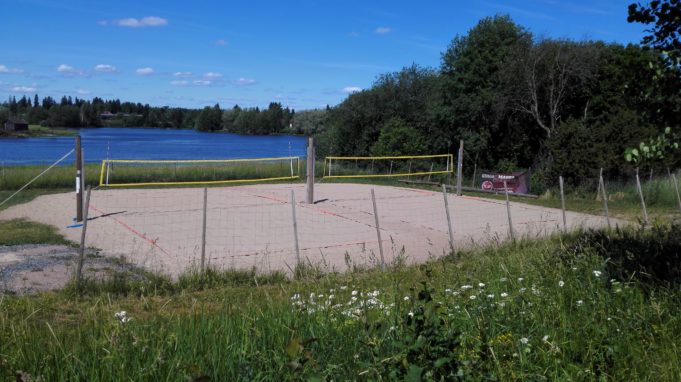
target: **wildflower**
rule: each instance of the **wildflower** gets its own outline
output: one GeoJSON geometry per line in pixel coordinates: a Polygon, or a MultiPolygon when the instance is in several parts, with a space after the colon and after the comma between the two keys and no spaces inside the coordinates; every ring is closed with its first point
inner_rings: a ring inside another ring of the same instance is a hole
{"type": "Polygon", "coordinates": [[[488,293],[487,298],[492,299],[496,296],[493,294],[489,294],[488,293]]]}
{"type": "Polygon", "coordinates": [[[414,317],[414,313],[411,311],[409,312],[408,312],[407,316],[408,314],[408,316],[413,318],[414,317]]]}
{"type": "Polygon", "coordinates": [[[403,300],[405,301],[409,301],[410,299],[410,297],[408,296],[404,296],[403,300]]]}
{"type": "Polygon", "coordinates": [[[528,338],[524,337],[523,336],[520,340],[520,342],[524,345],[528,344],[529,340],[528,338]]]}
{"type": "Polygon", "coordinates": [[[499,280],[502,282],[507,282],[508,280],[508,278],[504,277],[503,277],[499,280]]]}
{"type": "Polygon", "coordinates": [[[346,290],[347,288],[347,286],[342,286],[341,285],[340,290],[346,290]]]}
{"type": "Polygon", "coordinates": [[[470,300],[475,300],[476,298],[476,296],[474,295],[472,295],[470,296],[469,297],[470,300]]]}
{"type": "Polygon", "coordinates": [[[480,283],[477,285],[481,288],[484,288],[485,286],[485,284],[484,283],[480,283]]]}
{"type": "Polygon", "coordinates": [[[449,293],[448,294],[452,292],[453,291],[449,288],[447,288],[446,290],[445,288],[445,293],[449,293]]]}
{"type": "Polygon", "coordinates": [[[544,335],[546,336],[543,336],[542,340],[543,342],[547,342],[550,337],[549,335],[544,335]]]}
{"type": "Polygon", "coordinates": [[[583,300],[577,300],[576,303],[579,307],[580,306],[583,304],[583,300]]]}
{"type": "Polygon", "coordinates": [[[516,280],[518,280],[518,282],[521,282],[525,279],[521,277],[520,277],[516,280]]]}
{"type": "Polygon", "coordinates": [[[329,292],[331,293],[335,293],[335,289],[330,289],[329,292]]]}
{"type": "Polygon", "coordinates": [[[522,288],[520,288],[519,291],[520,293],[524,293],[526,290],[526,288],[524,287],[522,288]]]}
{"type": "Polygon", "coordinates": [[[330,294],[328,297],[328,300],[332,300],[336,297],[335,296],[334,294],[330,294]]]}
{"type": "Polygon", "coordinates": [[[594,269],[593,273],[595,277],[601,277],[599,276],[603,273],[601,271],[595,270],[594,269]]]}
{"type": "Polygon", "coordinates": [[[380,294],[378,290],[375,290],[372,292],[367,293],[367,296],[373,298],[378,297],[379,293],[380,294]]]}
{"type": "Polygon", "coordinates": [[[355,290],[353,290],[351,293],[352,296],[355,296],[359,293],[355,290]]]}
{"type": "Polygon", "coordinates": [[[115,318],[116,318],[121,322],[119,323],[124,324],[130,321],[133,318],[128,317],[126,311],[121,311],[114,314],[115,318]]]}
{"type": "Polygon", "coordinates": [[[471,285],[464,285],[460,287],[462,288],[460,289],[465,290],[473,288],[471,285]]]}
{"type": "Polygon", "coordinates": [[[300,295],[297,293],[295,294],[291,297],[291,299],[292,301],[296,301],[300,299],[300,295]]]}
{"type": "Polygon", "coordinates": [[[564,287],[565,284],[564,281],[560,280],[558,284],[560,288],[564,287]]]}
{"type": "Polygon", "coordinates": [[[324,296],[324,294],[320,294],[316,296],[318,297],[316,298],[323,298],[324,296]]]}
{"type": "Polygon", "coordinates": [[[498,305],[500,307],[505,307],[505,303],[503,302],[499,302],[498,305]]]}

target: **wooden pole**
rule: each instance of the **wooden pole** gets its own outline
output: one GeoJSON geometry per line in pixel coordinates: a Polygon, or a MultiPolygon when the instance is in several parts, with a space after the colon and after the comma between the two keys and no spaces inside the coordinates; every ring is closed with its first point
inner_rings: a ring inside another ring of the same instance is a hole
{"type": "Polygon", "coordinates": [[[379,223],[379,218],[377,210],[377,206],[376,202],[374,189],[372,187],[371,192],[375,222],[376,229],[380,254],[381,264],[382,269],[385,269],[385,263],[381,235],[379,223]]]}
{"type": "Polygon", "coordinates": [[[454,245],[453,247],[454,239],[451,221],[447,195],[446,186],[445,184],[442,184],[443,195],[444,199],[444,203],[447,221],[448,227],[449,239],[450,249],[453,253],[454,249],[454,245]]]}
{"type": "Polygon", "coordinates": [[[647,210],[644,197],[642,190],[642,188],[640,183],[638,167],[636,170],[636,179],[637,187],[640,197],[644,219],[644,223],[645,225],[649,225],[649,220],[647,212],[647,210]]]}
{"type": "Polygon", "coordinates": [[[297,265],[300,265],[300,254],[298,236],[297,222],[296,213],[296,206],[295,193],[293,189],[291,191],[292,217],[293,221],[294,243],[295,245],[296,261],[297,265]]]}
{"type": "Polygon", "coordinates": [[[202,234],[201,257],[201,273],[203,274],[205,271],[205,265],[206,243],[207,219],[207,188],[204,188],[203,199],[203,211],[202,230],[202,234]]]}
{"type": "Polygon", "coordinates": [[[677,204],[680,211],[681,209],[681,197],[679,191],[678,183],[676,177],[674,173],[671,173],[671,175],[672,181],[675,189],[677,200],[677,204]]]}
{"type": "Polygon", "coordinates": [[[462,138],[460,141],[460,145],[458,153],[457,174],[457,195],[460,196],[462,195],[462,162],[463,158],[464,142],[462,138]]]}
{"type": "Polygon", "coordinates": [[[81,148],[81,166],[82,170],[81,177],[81,190],[85,190],[87,185],[86,178],[86,168],[84,154],[84,150],[85,149],[81,148]]]}
{"type": "Polygon", "coordinates": [[[564,232],[567,232],[566,213],[565,207],[564,188],[564,184],[563,177],[559,175],[559,184],[560,188],[561,204],[562,212],[563,228],[564,232]]]}
{"type": "Polygon", "coordinates": [[[76,221],[79,222],[83,221],[83,207],[82,182],[82,165],[81,136],[77,135],[75,139],[76,163],[76,205],[76,221]]]}
{"type": "Polygon", "coordinates": [[[599,182],[597,190],[596,201],[600,195],[601,197],[601,184],[600,179],[602,179],[603,173],[603,168],[600,168],[599,177],[599,182]]]}
{"type": "Polygon", "coordinates": [[[471,184],[471,188],[475,188],[476,179],[477,171],[477,163],[478,162],[474,163],[474,170],[472,179],[471,184]]]}
{"type": "Polygon", "coordinates": [[[314,138],[310,136],[308,140],[307,157],[307,166],[306,173],[307,187],[306,201],[309,205],[314,203],[314,187],[315,165],[315,157],[314,138]]]}
{"type": "Polygon", "coordinates": [[[602,175],[599,178],[599,188],[601,191],[601,196],[603,200],[604,206],[604,210],[606,219],[608,226],[608,228],[611,228],[610,217],[609,219],[608,202],[607,193],[605,188],[604,181],[602,175]]]}
{"type": "Polygon", "coordinates": [[[86,236],[88,214],[91,189],[89,186],[87,189],[85,200],[83,221],[81,235],[79,251],[79,257],[77,269],[76,274],[76,285],[78,290],[80,290],[82,279],[82,270],[84,263],[85,242],[86,236]]]}
{"type": "Polygon", "coordinates": [[[504,180],[504,189],[506,201],[507,213],[509,226],[509,230],[510,236],[513,241],[515,241],[515,237],[513,227],[511,213],[510,204],[506,180],[504,180]]]}

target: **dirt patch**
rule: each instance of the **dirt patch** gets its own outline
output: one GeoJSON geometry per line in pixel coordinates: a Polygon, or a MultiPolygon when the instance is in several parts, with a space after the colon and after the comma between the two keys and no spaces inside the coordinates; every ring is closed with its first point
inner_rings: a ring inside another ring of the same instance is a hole
{"type": "MultiPolygon", "coordinates": [[[[74,278],[79,253],[76,248],[60,245],[18,245],[16,246],[0,246],[0,294],[30,294],[45,291],[61,289],[74,278]]],[[[95,251],[88,251],[83,269],[84,278],[102,279],[114,272],[124,271],[132,267],[119,259],[101,256],[95,251]]]]}

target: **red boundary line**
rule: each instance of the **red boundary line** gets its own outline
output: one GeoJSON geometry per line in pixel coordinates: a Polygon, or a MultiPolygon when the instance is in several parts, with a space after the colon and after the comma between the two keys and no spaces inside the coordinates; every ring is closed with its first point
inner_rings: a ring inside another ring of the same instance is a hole
{"type": "MultiPolygon", "coordinates": [[[[106,217],[111,219],[122,226],[129,231],[148,242],[148,243],[162,251],[165,255],[171,256],[171,254],[157,244],[156,240],[152,240],[142,233],[141,233],[130,226],[126,223],[119,219],[115,217],[108,216],[106,217]]],[[[97,212],[101,214],[105,214],[105,212],[90,204],[89,207],[97,212]]]]}

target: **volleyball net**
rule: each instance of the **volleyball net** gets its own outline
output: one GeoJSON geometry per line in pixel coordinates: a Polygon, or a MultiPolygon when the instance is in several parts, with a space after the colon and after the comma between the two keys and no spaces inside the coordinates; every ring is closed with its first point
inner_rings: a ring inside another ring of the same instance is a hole
{"type": "Polygon", "coordinates": [[[323,178],[328,179],[386,177],[421,176],[444,175],[453,173],[455,165],[453,155],[451,154],[440,154],[438,155],[404,156],[360,157],[343,157],[331,156],[325,158],[324,163],[323,178]]]}
{"type": "Polygon", "coordinates": [[[103,160],[101,164],[99,183],[100,187],[126,187],[149,186],[188,185],[201,185],[273,181],[299,179],[301,171],[300,157],[295,156],[290,157],[204,160],[134,160],[112,159],[103,160]]]}

